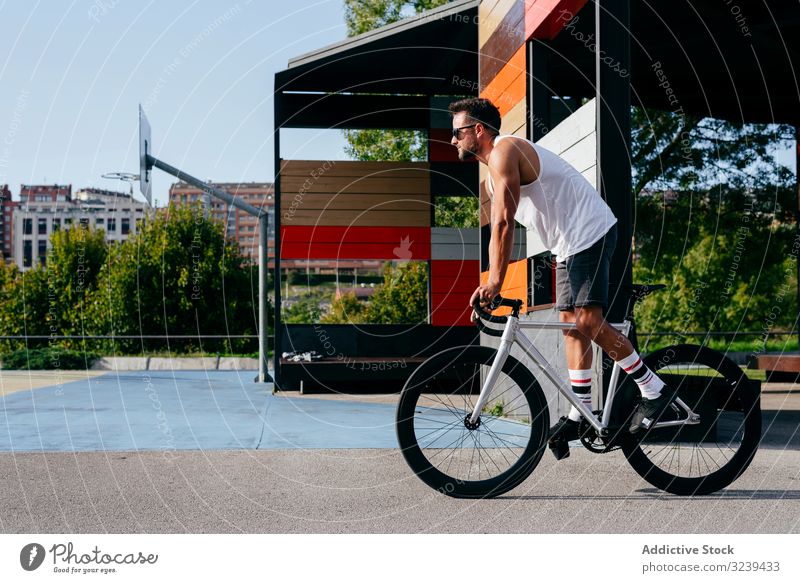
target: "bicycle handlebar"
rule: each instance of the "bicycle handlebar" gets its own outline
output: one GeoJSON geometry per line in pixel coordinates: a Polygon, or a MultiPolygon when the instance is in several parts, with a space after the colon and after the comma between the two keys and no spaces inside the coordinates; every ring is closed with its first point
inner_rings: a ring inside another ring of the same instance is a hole
{"type": "MultiPolygon", "coordinates": [[[[495,316],[484,310],[480,303],[479,297],[475,299],[472,307],[478,317],[475,321],[477,327],[483,332],[489,335],[496,336],[502,336],[502,331],[491,328],[483,324],[480,320],[485,320],[497,324],[506,324],[508,320],[508,316],[495,316]]],[[[523,300],[513,300],[497,295],[487,306],[490,311],[502,306],[511,308],[513,317],[518,317],[521,308],[523,304],[523,300]]]]}

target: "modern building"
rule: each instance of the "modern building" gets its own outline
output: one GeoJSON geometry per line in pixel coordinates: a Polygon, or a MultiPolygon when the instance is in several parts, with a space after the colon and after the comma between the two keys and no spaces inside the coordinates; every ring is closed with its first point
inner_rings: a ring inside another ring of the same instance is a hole
{"type": "Polygon", "coordinates": [[[10,260],[12,253],[12,222],[14,203],[11,199],[11,191],[6,183],[0,186],[0,258],[6,261],[10,260]]]}
{"type": "Polygon", "coordinates": [[[11,255],[20,269],[26,270],[38,263],[44,265],[50,246],[50,238],[53,233],[63,228],[67,229],[78,224],[104,231],[109,242],[121,242],[136,232],[140,223],[148,217],[148,208],[144,203],[136,201],[128,194],[93,188],[86,188],[78,191],[73,198],[71,185],[21,185],[20,200],[13,209],[12,218],[11,255]]]}

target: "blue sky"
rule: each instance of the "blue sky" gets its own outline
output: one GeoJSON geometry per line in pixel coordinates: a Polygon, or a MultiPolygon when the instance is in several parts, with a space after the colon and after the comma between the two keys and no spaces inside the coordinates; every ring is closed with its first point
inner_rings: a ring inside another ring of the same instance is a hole
{"type": "MultiPolygon", "coordinates": [[[[137,107],[144,103],[152,127],[154,155],[198,177],[218,181],[271,181],[273,177],[272,93],[275,72],[285,68],[290,58],[346,38],[342,0],[186,0],[171,2],[120,0],[0,0],[0,184],[8,183],[16,198],[20,183],[71,183],[74,189],[87,186],[124,190],[122,183],[100,178],[104,172],[138,170],[137,107]]],[[[285,157],[318,159],[343,158],[340,132],[282,131],[282,152],[285,157]]],[[[173,177],[154,170],[154,196],[163,203],[173,177]]]]}

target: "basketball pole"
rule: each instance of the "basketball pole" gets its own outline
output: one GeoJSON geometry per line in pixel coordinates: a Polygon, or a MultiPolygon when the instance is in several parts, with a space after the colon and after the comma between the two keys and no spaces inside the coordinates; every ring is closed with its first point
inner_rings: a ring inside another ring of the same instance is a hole
{"type": "Polygon", "coordinates": [[[256,382],[264,383],[273,381],[267,371],[268,355],[268,337],[267,292],[268,252],[268,215],[266,210],[259,209],[235,197],[228,193],[194,177],[154,157],[146,152],[144,156],[148,170],[153,167],[158,168],[167,173],[249,214],[258,218],[259,222],[259,251],[258,255],[259,271],[259,331],[258,335],[259,353],[259,372],[256,382]]]}

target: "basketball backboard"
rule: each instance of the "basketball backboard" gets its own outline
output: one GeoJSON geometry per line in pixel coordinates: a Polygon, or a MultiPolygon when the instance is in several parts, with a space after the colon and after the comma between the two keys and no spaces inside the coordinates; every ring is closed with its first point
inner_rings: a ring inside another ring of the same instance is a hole
{"type": "Polygon", "coordinates": [[[140,190],[151,207],[152,205],[152,200],[151,167],[148,163],[147,155],[152,155],[151,134],[151,129],[149,123],[141,105],[139,105],[139,151],[140,173],[140,190]]]}

